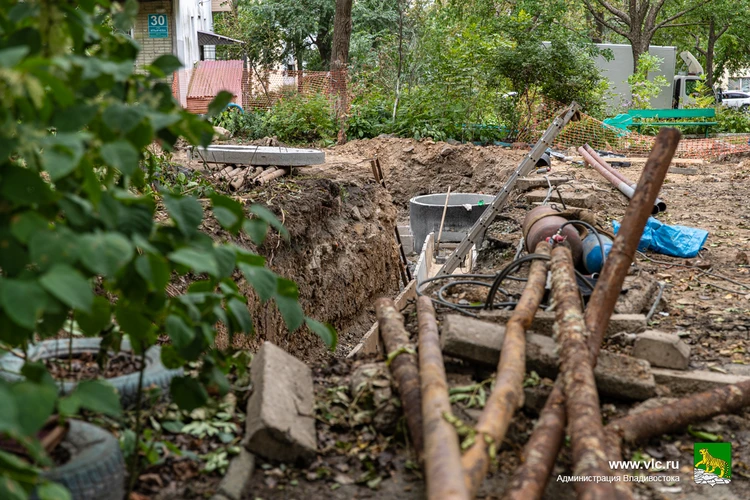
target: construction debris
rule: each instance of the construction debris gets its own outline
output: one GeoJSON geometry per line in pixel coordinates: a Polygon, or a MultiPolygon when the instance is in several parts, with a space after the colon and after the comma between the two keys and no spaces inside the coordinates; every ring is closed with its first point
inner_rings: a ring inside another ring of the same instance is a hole
{"type": "MultiPolygon", "coordinates": [[[[497,364],[501,354],[501,347],[504,342],[506,331],[505,327],[454,314],[444,316],[441,331],[441,343],[444,354],[487,366],[493,366],[497,364]]],[[[644,400],[656,395],[656,384],[650,370],[648,363],[620,354],[604,352],[594,372],[597,387],[602,394],[611,397],[628,400],[644,400]]],[[[526,332],[526,371],[536,371],[540,376],[552,378],[557,377],[559,361],[556,343],[548,336],[526,332]]]]}
{"type": "Polygon", "coordinates": [[[633,356],[646,360],[653,366],[680,370],[684,370],[688,368],[690,355],[690,347],[681,340],[678,335],[653,330],[649,330],[637,335],[633,349],[633,356]]]}
{"type": "Polygon", "coordinates": [[[285,461],[293,461],[299,458],[312,459],[317,452],[317,442],[315,430],[313,385],[311,369],[301,361],[270,342],[265,342],[254,358],[251,367],[251,377],[253,385],[253,392],[248,402],[245,443],[249,451],[267,458],[285,461]]]}

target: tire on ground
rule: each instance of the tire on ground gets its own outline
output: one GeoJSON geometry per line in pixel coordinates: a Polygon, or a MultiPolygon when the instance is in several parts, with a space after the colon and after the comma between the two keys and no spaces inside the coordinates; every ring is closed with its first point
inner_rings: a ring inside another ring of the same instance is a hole
{"type": "MultiPolygon", "coordinates": [[[[78,420],[69,420],[69,431],[59,446],[64,447],[71,453],[70,461],[60,466],[41,473],[42,477],[65,486],[71,492],[72,500],[122,500],[125,495],[125,466],[118,440],[110,433],[94,425],[78,420]]],[[[32,494],[32,500],[38,500],[37,494],[32,494]]]]}
{"type": "MultiPolygon", "coordinates": [[[[101,338],[81,338],[72,340],[72,348],[69,339],[59,339],[45,341],[29,346],[28,355],[30,361],[38,361],[51,358],[66,358],[71,349],[73,354],[81,354],[85,352],[98,352],[101,338]]],[[[173,378],[182,374],[183,369],[169,370],[162,364],[160,356],[161,346],[153,346],[146,351],[146,368],[143,375],[143,388],[160,387],[163,399],[168,396],[170,383],[173,378]]],[[[128,407],[136,404],[139,376],[139,371],[129,374],[107,379],[118,391],[123,407],[128,407]]],[[[24,359],[9,353],[0,358],[0,376],[8,380],[19,380],[24,378],[14,373],[19,373],[24,363],[24,359]]],[[[73,391],[78,382],[64,381],[60,390],[61,394],[67,394],[73,391]]],[[[131,350],[130,342],[123,340],[121,348],[125,352],[131,350]]]]}

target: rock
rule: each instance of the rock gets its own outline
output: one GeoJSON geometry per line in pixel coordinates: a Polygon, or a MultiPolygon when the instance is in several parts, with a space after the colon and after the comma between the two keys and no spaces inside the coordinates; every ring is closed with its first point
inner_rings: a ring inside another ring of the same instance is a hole
{"type": "Polygon", "coordinates": [[[694,371],[680,371],[662,368],[652,368],[651,371],[657,384],[664,385],[670,389],[670,394],[679,396],[701,392],[726,385],[731,385],[750,380],[750,377],[719,373],[715,372],[698,370],[694,371]]]}
{"type": "Polygon", "coordinates": [[[704,470],[699,468],[694,468],[694,479],[695,483],[700,484],[706,484],[712,486],[719,484],[729,484],[732,480],[728,478],[720,478],[717,474],[709,473],[704,470]]]}
{"type": "Polygon", "coordinates": [[[219,484],[218,490],[218,494],[223,496],[230,500],[240,500],[244,497],[248,490],[255,466],[255,459],[254,455],[245,449],[241,447],[239,455],[232,459],[226,474],[219,484]]]}
{"type": "Polygon", "coordinates": [[[644,273],[643,274],[626,276],[622,286],[622,290],[617,300],[615,307],[615,312],[619,314],[637,314],[650,309],[654,301],[654,296],[658,288],[658,281],[644,273]]]}
{"type": "Polygon", "coordinates": [[[415,149],[416,148],[412,145],[403,148],[402,152],[405,153],[412,153],[415,149]]]}
{"type": "Polygon", "coordinates": [[[690,347],[676,335],[654,330],[649,330],[640,334],[636,337],[633,349],[633,356],[638,358],[647,360],[653,366],[682,370],[688,369],[690,354],[690,347]]]}
{"type": "Polygon", "coordinates": [[[350,392],[355,400],[362,402],[362,405],[372,403],[372,407],[367,409],[372,412],[371,419],[373,427],[379,432],[385,433],[395,431],[401,413],[394,402],[392,387],[392,379],[389,369],[383,361],[376,363],[367,363],[357,367],[350,378],[350,392]]]}
{"type": "MultiPolygon", "coordinates": [[[[498,363],[505,331],[504,326],[457,315],[446,315],[441,326],[441,346],[444,354],[494,367],[498,363]]],[[[601,351],[595,373],[596,382],[602,394],[622,399],[643,400],[655,395],[655,383],[650,373],[648,363],[625,356],[601,351]]],[[[527,332],[526,337],[527,370],[537,372],[540,376],[554,379],[559,372],[557,349],[556,343],[550,337],[527,332]]]]}
{"type": "Polygon", "coordinates": [[[445,142],[450,145],[455,146],[457,146],[463,144],[459,141],[451,138],[447,138],[445,142]]]}
{"type": "Polygon", "coordinates": [[[743,251],[738,251],[736,255],[734,260],[735,264],[740,265],[750,265],[750,260],[748,257],[747,253],[743,251]]]}
{"type": "Polygon", "coordinates": [[[449,146],[444,146],[446,147],[443,147],[440,153],[440,155],[444,157],[448,156],[454,152],[454,150],[453,148],[449,146]]]}
{"type": "Polygon", "coordinates": [[[314,399],[312,375],[311,369],[301,361],[269,342],[265,342],[253,360],[251,367],[251,378],[253,385],[253,392],[248,402],[246,429],[246,446],[248,450],[266,458],[284,461],[293,461],[299,458],[308,459],[313,458],[317,451],[314,411],[314,399]]]}
{"type": "Polygon", "coordinates": [[[352,216],[353,219],[357,221],[361,221],[364,219],[363,218],[358,207],[354,206],[351,210],[352,216]]]}
{"type": "Polygon", "coordinates": [[[232,134],[226,129],[222,127],[218,126],[214,126],[213,128],[215,137],[219,139],[220,140],[226,140],[230,139],[232,134]]]}

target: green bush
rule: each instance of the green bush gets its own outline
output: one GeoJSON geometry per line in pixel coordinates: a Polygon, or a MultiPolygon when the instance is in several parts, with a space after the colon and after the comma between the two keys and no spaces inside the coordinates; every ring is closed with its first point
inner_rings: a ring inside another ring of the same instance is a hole
{"type": "Polygon", "coordinates": [[[302,143],[306,144],[319,143],[323,145],[333,144],[338,132],[337,124],[334,117],[332,100],[322,93],[309,96],[298,94],[282,97],[266,116],[266,123],[269,135],[275,135],[281,142],[290,143],[302,143]]]}
{"type": "Polygon", "coordinates": [[[718,133],[750,133],[750,113],[738,109],[723,107],[717,108],[716,120],[718,124],[713,130],[718,133]]]}
{"type": "MultiPolygon", "coordinates": [[[[168,368],[185,367],[185,375],[172,379],[170,393],[177,406],[188,411],[208,404],[209,394],[225,395],[231,388],[227,377],[233,352],[217,349],[215,325],[222,322],[229,336],[254,332],[246,298],[234,280],[241,272],[263,302],[273,300],[291,332],[305,324],[334,349],[336,338],[334,330],[305,316],[299,304],[297,285],[271,272],[262,256],[228,242],[217,242],[199,229],[208,212],[233,237],[243,230],[255,244],[262,245],[270,226],[288,238],[285,228],[265,206],[246,207],[232,198],[208,192],[210,203],[203,203],[191,195],[202,187],[157,159],[148,147],[157,141],[165,152],[172,150],[178,138],[206,147],[214,134],[210,123],[180,108],[166,80],[182,64],[176,57],[164,54],[137,73],[134,68],[139,46],[123,33],[132,26],[139,7],[135,0],[67,2],[0,0],[0,151],[0,354],[21,356],[34,341],[58,336],[63,328],[73,334],[75,322],[85,336],[102,338],[102,352],[118,351],[125,335],[139,357],[166,335],[170,342],[162,346],[161,359],[168,368]],[[172,277],[191,274],[188,290],[174,296],[166,291],[172,277]],[[153,219],[160,206],[159,222],[153,219]]],[[[78,415],[83,410],[105,414],[125,423],[118,395],[111,385],[97,379],[80,384],[70,395],[59,396],[57,384],[43,363],[26,358],[20,372],[24,380],[0,379],[0,438],[14,440],[27,451],[30,461],[0,450],[0,499],[26,499],[35,491],[39,499],[69,499],[65,490],[40,478],[40,468],[53,465],[37,437],[50,415],[62,419],[78,415]]],[[[217,116],[232,97],[224,91],[209,105],[208,116],[217,116]]],[[[137,453],[130,464],[131,488],[139,475],[137,453]]],[[[145,388],[138,388],[138,408],[145,388]]],[[[136,450],[141,438],[136,427],[136,450]]]]}
{"type": "Polygon", "coordinates": [[[393,100],[385,97],[382,93],[375,91],[359,92],[351,103],[347,120],[347,138],[352,139],[372,138],[382,133],[387,133],[390,129],[392,124],[391,120],[393,104],[393,100]]]}
{"type": "Polygon", "coordinates": [[[219,126],[228,130],[234,137],[243,137],[249,139],[253,139],[262,138],[269,135],[269,130],[267,122],[267,118],[268,112],[264,110],[248,110],[244,112],[236,108],[231,108],[224,111],[217,117],[212,120],[213,125],[219,126]]]}

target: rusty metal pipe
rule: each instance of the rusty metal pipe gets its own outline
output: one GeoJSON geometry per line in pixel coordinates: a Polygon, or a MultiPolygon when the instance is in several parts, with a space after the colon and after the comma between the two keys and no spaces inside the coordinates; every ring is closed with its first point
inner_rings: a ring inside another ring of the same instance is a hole
{"type": "MultiPolygon", "coordinates": [[[[608,171],[613,174],[619,179],[634,189],[637,184],[622,174],[620,171],[613,167],[607,162],[592,148],[587,143],[582,147],[598,162],[600,166],[604,168],[608,171]]],[[[654,205],[654,209],[652,209],[652,214],[667,211],[667,206],[664,201],[657,197],[654,205]]]]}
{"type": "Polygon", "coordinates": [[[288,174],[292,168],[290,166],[289,169],[280,168],[270,173],[261,175],[256,178],[254,182],[258,185],[261,185],[288,174]]]}
{"type": "MultiPolygon", "coordinates": [[[[557,341],[560,351],[560,373],[563,381],[566,398],[565,406],[568,417],[575,476],[607,476],[609,471],[606,457],[604,432],[598,394],[593,372],[593,364],[586,345],[587,339],[587,329],[584,324],[580,293],[577,283],[570,251],[565,246],[557,246],[552,250],[550,265],[552,294],[555,305],[555,325],[557,341]]],[[[578,482],[574,485],[580,499],[600,499],[611,498],[614,494],[614,488],[611,483],[578,482]]]]}
{"type": "Polygon", "coordinates": [[[585,313],[586,325],[590,330],[589,344],[594,360],[597,356],[623,283],[632,262],[645,226],[681,137],[680,131],[673,128],[662,128],[657,136],[653,147],[640,178],[633,197],[627,208],[622,223],[590,299],[585,313]]]}

